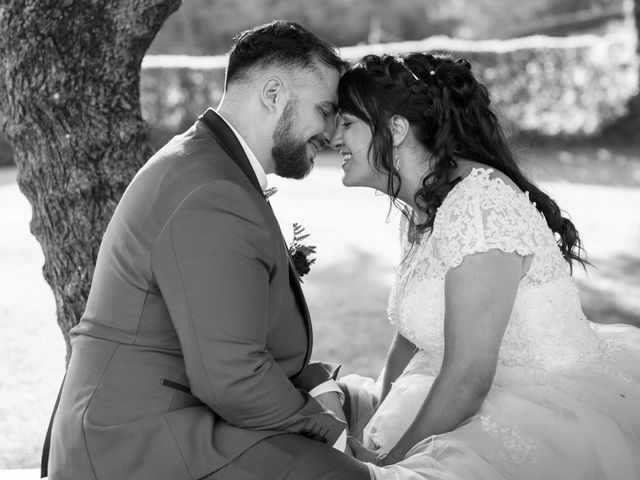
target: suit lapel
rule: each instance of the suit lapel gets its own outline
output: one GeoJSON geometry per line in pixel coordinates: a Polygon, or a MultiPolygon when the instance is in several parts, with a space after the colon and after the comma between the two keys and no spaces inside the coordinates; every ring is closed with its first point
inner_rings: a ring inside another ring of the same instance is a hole
{"type": "MultiPolygon", "coordinates": [[[[258,192],[263,195],[262,189],[252,166],[242,146],[236,136],[223,119],[213,110],[213,109],[209,109],[198,118],[208,128],[225,151],[247,177],[258,192]]],[[[296,272],[285,241],[280,231],[279,233],[281,238],[287,252],[290,282],[296,298],[298,306],[302,313],[305,324],[307,335],[307,346],[305,358],[302,369],[309,361],[311,356],[313,340],[313,336],[311,322],[307,304],[302,291],[299,278],[296,272]]]]}
{"type": "Polygon", "coordinates": [[[253,168],[242,146],[236,136],[223,119],[212,109],[209,109],[203,114],[199,118],[211,132],[222,147],[247,177],[258,192],[262,195],[263,192],[253,168]]]}
{"type": "Polygon", "coordinates": [[[308,344],[308,348],[306,352],[303,368],[306,366],[310,359],[312,351],[313,341],[313,334],[309,311],[301,286],[300,280],[293,264],[293,261],[291,257],[285,241],[285,246],[287,250],[287,254],[289,266],[289,271],[290,283],[293,289],[305,322],[308,344]]]}

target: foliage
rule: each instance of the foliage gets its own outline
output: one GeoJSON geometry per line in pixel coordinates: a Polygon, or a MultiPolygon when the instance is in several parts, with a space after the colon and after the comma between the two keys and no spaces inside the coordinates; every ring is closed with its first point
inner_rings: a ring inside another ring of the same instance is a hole
{"type": "Polygon", "coordinates": [[[297,21],[340,46],[353,45],[366,41],[399,41],[409,39],[419,39],[436,34],[451,34],[457,23],[449,14],[447,4],[451,3],[444,0],[405,0],[393,3],[382,0],[327,0],[320,2],[309,0],[257,0],[242,2],[235,0],[191,0],[184,3],[179,12],[167,21],[150,50],[151,54],[174,54],[207,55],[221,54],[228,49],[234,36],[240,31],[275,19],[284,18],[297,21]]]}
{"type": "Polygon", "coordinates": [[[298,276],[301,277],[309,273],[311,267],[316,261],[317,259],[310,257],[316,253],[316,246],[307,245],[302,242],[311,236],[305,232],[305,228],[298,223],[293,223],[293,239],[288,248],[291,259],[298,276]]]}
{"type": "Polygon", "coordinates": [[[608,39],[580,42],[564,47],[531,39],[531,47],[509,49],[501,52],[457,51],[459,55],[467,58],[476,65],[475,70],[492,93],[498,110],[508,127],[518,131],[553,136],[579,136],[592,135],[624,114],[629,100],[637,92],[637,65],[631,38],[613,36],[608,39]]]}
{"type": "MultiPolygon", "coordinates": [[[[570,23],[571,13],[575,14],[579,12],[591,12],[597,17],[598,13],[617,11],[622,17],[624,0],[538,0],[534,2],[518,2],[517,4],[510,0],[471,0],[466,2],[466,21],[462,28],[466,30],[467,36],[477,38],[508,38],[517,35],[523,29],[532,31],[528,33],[546,33],[544,20],[558,19],[563,16],[570,23]],[[526,25],[530,25],[534,28],[528,29],[526,25]]],[[[566,30],[569,34],[572,29],[570,24],[566,30]]]]}
{"type": "Polygon", "coordinates": [[[149,54],[162,54],[214,55],[224,53],[237,33],[252,26],[280,18],[296,20],[339,46],[421,39],[436,35],[477,39],[484,38],[508,38],[518,25],[529,24],[539,19],[585,10],[600,11],[606,8],[622,9],[623,0],[538,0],[534,2],[515,2],[511,0],[404,0],[400,2],[389,2],[385,0],[326,0],[321,2],[310,0],[189,0],[168,20],[152,45],[149,54]]]}
{"type": "Polygon", "coordinates": [[[151,68],[143,68],[141,75],[141,101],[144,118],[152,125],[158,138],[157,143],[163,144],[168,137],[185,130],[208,106],[217,105],[223,94],[224,76],[224,68],[210,69],[206,68],[200,69],[186,68],[155,67],[151,68]]]}

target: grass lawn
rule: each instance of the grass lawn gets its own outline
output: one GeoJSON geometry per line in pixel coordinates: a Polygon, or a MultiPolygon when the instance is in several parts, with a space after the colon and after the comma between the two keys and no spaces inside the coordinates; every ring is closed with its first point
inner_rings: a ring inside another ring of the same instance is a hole
{"type": "MultiPolygon", "coordinates": [[[[398,257],[397,236],[398,213],[392,213],[387,223],[388,203],[384,197],[364,189],[345,189],[340,182],[339,158],[332,153],[319,159],[317,168],[306,181],[294,182],[271,177],[270,182],[280,190],[271,200],[287,238],[291,237],[291,222],[300,222],[311,235],[309,242],[318,246],[317,261],[303,285],[314,321],[315,358],[343,362],[343,374],[355,372],[375,376],[380,370],[392,332],[386,320],[386,301],[398,257]]],[[[41,444],[64,368],[64,342],[56,324],[53,297],[41,274],[43,258],[39,245],[29,233],[30,206],[15,185],[15,168],[0,169],[0,317],[0,331],[3,341],[0,371],[0,468],[29,468],[38,465],[41,444]]],[[[593,320],[605,322],[639,322],[640,309],[640,154],[631,147],[557,146],[526,146],[521,150],[532,165],[532,173],[572,217],[579,229],[591,260],[597,266],[587,274],[576,272],[586,313],[593,320]]]]}

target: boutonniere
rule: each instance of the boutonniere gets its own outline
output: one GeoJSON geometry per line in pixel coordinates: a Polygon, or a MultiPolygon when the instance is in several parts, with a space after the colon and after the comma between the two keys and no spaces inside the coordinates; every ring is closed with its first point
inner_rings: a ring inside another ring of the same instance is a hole
{"type": "Polygon", "coordinates": [[[304,232],[304,228],[298,223],[293,223],[294,233],[293,239],[289,246],[289,252],[294,266],[299,278],[309,273],[311,265],[315,263],[316,259],[310,257],[316,253],[316,247],[303,244],[302,241],[308,238],[310,235],[304,232]]]}

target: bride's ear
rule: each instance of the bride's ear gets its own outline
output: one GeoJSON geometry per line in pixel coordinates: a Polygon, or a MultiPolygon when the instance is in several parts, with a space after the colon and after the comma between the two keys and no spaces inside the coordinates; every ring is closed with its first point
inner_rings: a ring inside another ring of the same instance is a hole
{"type": "Polygon", "coordinates": [[[393,139],[393,146],[396,147],[400,145],[404,140],[409,132],[410,126],[409,121],[405,117],[398,115],[393,115],[390,120],[390,127],[393,139]]]}

